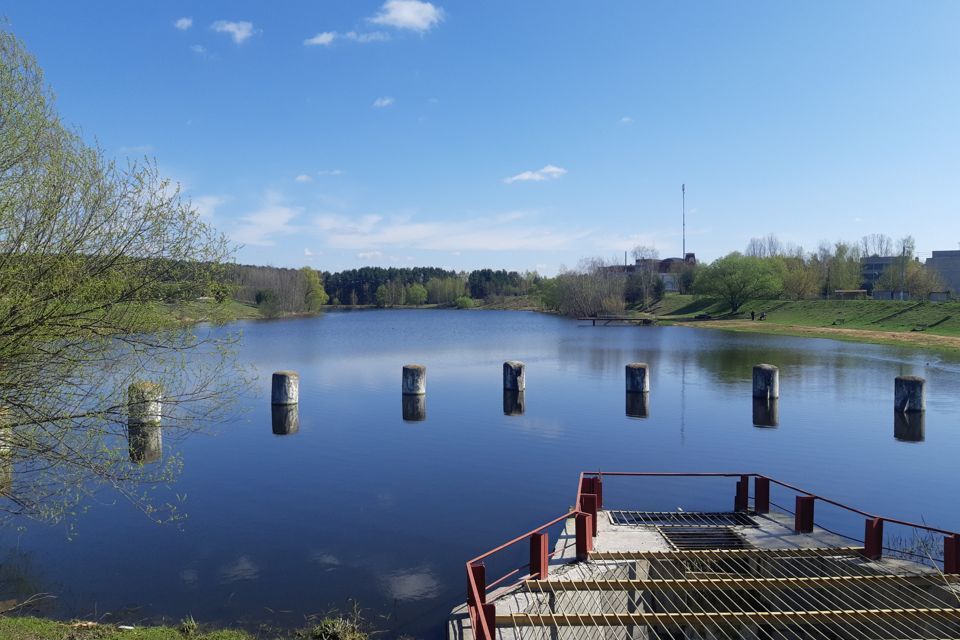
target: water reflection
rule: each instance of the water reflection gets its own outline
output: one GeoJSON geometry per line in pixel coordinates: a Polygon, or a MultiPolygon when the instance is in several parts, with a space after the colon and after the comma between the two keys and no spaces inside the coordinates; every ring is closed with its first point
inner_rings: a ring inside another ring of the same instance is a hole
{"type": "Polygon", "coordinates": [[[389,596],[395,600],[420,600],[434,598],[439,594],[440,584],[430,569],[420,567],[403,570],[388,574],[382,578],[384,587],[389,596]]]}
{"type": "Polygon", "coordinates": [[[292,405],[272,405],[271,409],[272,423],[272,432],[277,435],[287,435],[296,433],[299,429],[299,405],[294,404],[292,405]]]}
{"type": "Polygon", "coordinates": [[[778,427],[779,423],[779,398],[753,398],[753,425],[757,427],[778,427]]]}
{"type": "Polygon", "coordinates": [[[626,413],[627,417],[645,419],[649,417],[649,393],[642,393],[626,392],[626,413]]]}
{"type": "Polygon", "coordinates": [[[242,581],[255,580],[259,577],[260,569],[248,555],[242,555],[234,561],[221,568],[221,583],[227,584],[242,581]]]}
{"type": "Polygon", "coordinates": [[[160,460],[162,456],[162,427],[158,424],[130,423],[128,427],[128,446],[130,460],[141,465],[155,462],[160,460]]]}
{"type": "Polygon", "coordinates": [[[422,421],[426,420],[426,395],[402,395],[402,417],[404,421],[413,422],[422,421]]]}
{"type": "Polygon", "coordinates": [[[907,413],[896,411],[894,413],[894,436],[896,440],[906,442],[920,442],[924,441],[925,433],[925,412],[911,412],[907,413]]]}
{"type": "Polygon", "coordinates": [[[503,392],[503,413],[508,416],[523,415],[525,411],[525,406],[524,391],[503,390],[503,392]]]}

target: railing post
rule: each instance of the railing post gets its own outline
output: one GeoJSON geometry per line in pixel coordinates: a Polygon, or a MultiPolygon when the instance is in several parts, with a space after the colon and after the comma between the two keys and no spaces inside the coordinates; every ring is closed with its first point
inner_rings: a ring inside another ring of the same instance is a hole
{"type": "Polygon", "coordinates": [[[476,640],[495,640],[496,632],[496,612],[495,605],[491,603],[481,605],[481,615],[486,623],[486,627],[489,631],[489,638],[481,624],[475,635],[476,640]]]}
{"type": "Polygon", "coordinates": [[[580,487],[580,494],[593,494],[597,496],[597,505],[598,509],[602,509],[602,478],[598,476],[596,477],[583,477],[580,487]]]}
{"type": "Polygon", "coordinates": [[[579,507],[580,510],[591,515],[592,519],[592,535],[595,536],[598,534],[598,500],[596,495],[591,493],[581,494],[581,503],[579,507]]]}
{"type": "Polygon", "coordinates": [[[741,476],[740,480],[737,480],[735,498],[734,511],[741,512],[748,511],[749,495],[749,480],[748,476],[741,476]]]}
{"type": "Polygon", "coordinates": [[[485,565],[482,563],[474,563],[469,566],[468,571],[469,572],[467,585],[468,589],[467,599],[468,605],[476,607],[479,604],[484,604],[486,601],[485,565]],[[471,581],[475,586],[480,599],[478,604],[474,596],[474,592],[471,586],[471,581]]]}
{"type": "Polygon", "coordinates": [[[530,538],[530,573],[533,579],[544,580],[548,578],[548,570],[549,554],[548,550],[549,542],[549,537],[547,532],[533,533],[530,538]]]}
{"type": "Polygon", "coordinates": [[[795,508],[795,533],[812,533],[814,526],[814,508],[815,496],[797,496],[795,508]]]}
{"type": "Polygon", "coordinates": [[[578,513],[575,517],[576,551],[578,560],[586,560],[593,547],[593,538],[592,533],[593,529],[592,516],[587,513],[578,513]]]}
{"type": "Polygon", "coordinates": [[[960,574],[960,535],[955,534],[944,538],[944,574],[960,574]]]}
{"type": "Polygon", "coordinates": [[[755,477],[755,489],[754,507],[756,512],[760,514],[769,513],[770,507],[770,479],[763,477],[755,477]]]}
{"type": "Polygon", "coordinates": [[[864,547],[863,555],[867,558],[873,560],[877,560],[881,558],[882,554],[883,528],[883,520],[880,518],[867,518],[865,524],[864,547]]]}

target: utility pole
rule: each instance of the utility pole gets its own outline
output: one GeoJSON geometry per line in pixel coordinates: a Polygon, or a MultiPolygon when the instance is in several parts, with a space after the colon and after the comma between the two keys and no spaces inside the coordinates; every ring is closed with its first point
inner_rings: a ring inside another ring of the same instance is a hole
{"type": "Polygon", "coordinates": [[[685,182],[682,185],[682,251],[684,260],[686,258],[685,241],[685,182]]]}
{"type": "Polygon", "coordinates": [[[905,255],[906,243],[904,243],[902,247],[901,258],[901,278],[900,301],[904,300],[905,273],[905,255]]]}

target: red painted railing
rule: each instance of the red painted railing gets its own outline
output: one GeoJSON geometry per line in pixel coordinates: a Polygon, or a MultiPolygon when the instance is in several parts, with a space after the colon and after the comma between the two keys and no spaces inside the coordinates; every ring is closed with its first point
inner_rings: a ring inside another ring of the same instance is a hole
{"type": "Polygon", "coordinates": [[[883,522],[943,535],[943,572],[950,574],[960,574],[960,533],[922,524],[876,515],[813,493],[787,483],[756,473],[686,472],[581,472],[578,481],[576,499],[572,510],[473,559],[466,563],[468,611],[476,640],[495,640],[495,605],[486,601],[488,592],[529,567],[529,573],[516,577],[515,584],[531,578],[544,579],[548,576],[550,556],[548,528],[571,517],[575,518],[576,551],[578,559],[585,559],[592,549],[594,536],[598,533],[598,513],[603,507],[603,477],[690,477],[737,478],[734,500],[734,511],[747,511],[749,507],[749,480],[754,479],[754,512],[767,513],[770,509],[770,485],[775,484],[795,493],[794,530],[799,533],[813,532],[815,503],[819,501],[864,517],[865,527],[863,555],[871,559],[878,559],[882,556],[883,522]],[[484,560],[525,540],[530,541],[530,562],[521,569],[515,569],[487,584],[484,560]]]}

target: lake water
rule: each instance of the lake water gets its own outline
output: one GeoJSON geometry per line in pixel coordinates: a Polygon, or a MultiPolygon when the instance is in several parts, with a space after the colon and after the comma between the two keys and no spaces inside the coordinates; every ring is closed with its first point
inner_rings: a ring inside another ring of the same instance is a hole
{"type": "MultiPolygon", "coordinates": [[[[189,614],[201,622],[296,627],[310,614],[348,607],[354,597],[372,623],[392,636],[442,637],[447,613],[465,595],[464,561],[568,510],[580,470],[760,471],[875,512],[959,528],[955,502],[960,432],[960,359],[906,348],[669,327],[596,328],[533,312],[384,311],[330,313],[315,318],[243,324],[239,359],[259,373],[258,384],[243,401],[249,408],[241,421],[164,445],[181,451],[185,467],[170,492],[187,497],[180,508],[190,516],[180,527],[154,525],[122,499],[104,495],[75,520],[76,534],[68,541],[64,527],[23,522],[24,530],[0,532],[0,600],[43,592],[57,595],[40,610],[49,615],[176,621],[189,614]],[[274,435],[269,402],[271,371],[297,369],[301,377],[298,432],[274,435]],[[750,385],[752,365],[764,361],[781,367],[781,397],[776,428],[754,427],[750,385]],[[928,405],[922,435],[894,422],[893,378],[905,374],[926,376],[928,405]],[[652,389],[646,419],[625,416],[624,365],[635,360],[650,363],[652,389]],[[400,387],[402,364],[426,364],[428,383],[424,421],[404,421],[400,387]],[[501,368],[506,359],[522,359],[528,367],[523,415],[504,415],[501,368]]],[[[731,508],[733,483],[630,481],[605,485],[611,497],[644,508],[731,508]]]]}

